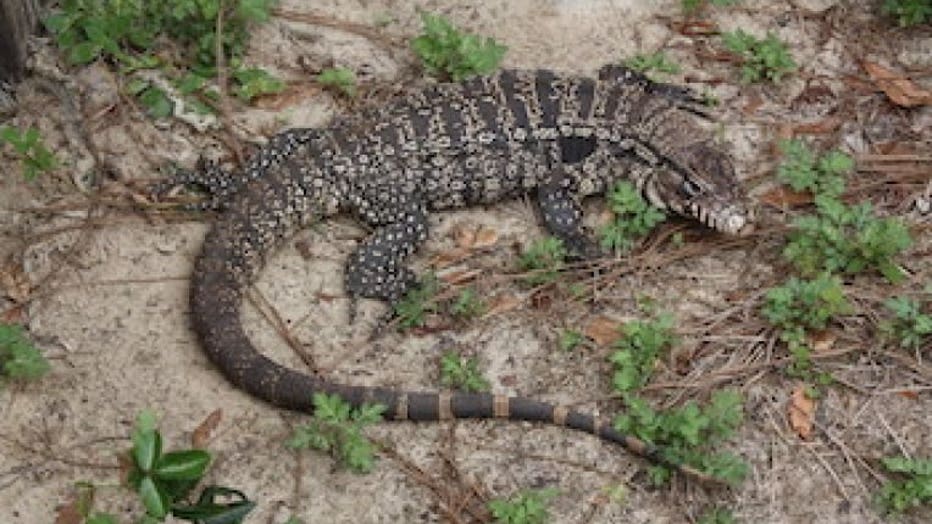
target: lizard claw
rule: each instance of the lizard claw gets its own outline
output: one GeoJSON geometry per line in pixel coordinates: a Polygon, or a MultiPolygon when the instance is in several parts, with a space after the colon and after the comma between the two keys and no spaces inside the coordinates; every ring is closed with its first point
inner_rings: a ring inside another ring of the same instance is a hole
{"type": "Polygon", "coordinates": [[[379,339],[386,334],[387,328],[391,326],[396,316],[394,308],[393,306],[388,312],[382,314],[377,320],[368,338],[368,342],[373,342],[379,339]]]}

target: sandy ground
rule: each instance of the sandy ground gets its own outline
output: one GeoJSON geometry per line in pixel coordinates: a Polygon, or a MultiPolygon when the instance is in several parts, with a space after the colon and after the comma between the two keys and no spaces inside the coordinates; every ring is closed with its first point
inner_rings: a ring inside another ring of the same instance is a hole
{"type": "MultiPolygon", "coordinates": [[[[1,156],[0,213],[4,283],[0,311],[23,324],[54,365],[51,373],[35,384],[7,386],[0,395],[0,523],[50,523],[78,480],[99,484],[97,506],[130,521],[140,508],[130,492],[117,488],[116,453],[126,448],[135,414],[147,406],[157,411],[168,447],[186,447],[197,424],[218,408],[223,418],[207,445],[217,458],[207,480],[239,488],[260,504],[246,522],[283,522],[293,514],[308,523],[473,522],[476,497],[507,496],[526,488],[555,487],[560,492],[551,505],[552,522],[692,522],[710,505],[730,507],[741,523],[879,522],[870,497],[878,485],[876,458],[904,451],[914,456],[932,456],[932,371],[912,354],[891,362],[863,336],[870,317],[855,315],[838,328],[837,348],[854,350],[825,364],[840,380],[819,403],[813,437],[803,441],[786,424],[786,404],[795,383],[763,364],[784,352],[756,316],[755,292],[778,283],[785,271],[773,236],[731,246],[691,225],[686,238],[709,249],[653,270],[628,271],[585,306],[559,295],[432,333],[390,334],[373,344],[362,341],[383,306],[366,302],[361,321],[347,325],[341,261],[365,233],[348,220],[337,220],[299,234],[272,258],[256,290],[257,302],[270,304],[301,351],[300,356],[253,306],[244,319],[256,344],[281,362],[306,370],[305,359],[330,376],[347,382],[433,389],[439,384],[438,357],[447,348],[474,355],[496,391],[539,397],[610,415],[619,408],[609,397],[611,376],[606,347],[560,352],[556,340],[564,328],[579,328],[601,314],[621,320],[637,315],[637,301],[646,295],[677,316],[684,343],[659,371],[651,398],[666,406],[726,386],[738,388],[746,398],[747,420],[730,447],[752,467],[747,482],[734,489],[711,488],[680,480],[661,490],[647,487],[643,462],[594,438],[566,430],[514,423],[380,424],[369,432],[388,448],[371,475],[340,472],[324,454],[290,452],[282,443],[304,416],[277,411],[233,389],[205,360],[187,324],[187,277],[207,226],[201,222],[168,220],[156,211],[117,205],[169,161],[191,165],[200,154],[222,152],[216,133],[200,134],[178,121],[154,123],[118,97],[113,75],[100,65],[68,72],[62,83],[29,80],[20,88],[17,125],[37,125],[64,166],[34,183],[24,183],[9,155],[1,156]],[[606,494],[620,485],[626,494],[618,501],[606,494]],[[721,379],[716,373],[736,366],[744,370],[721,379]],[[77,99],[83,116],[61,102],[77,99]]],[[[857,2],[802,0],[791,2],[743,1],[740,8],[712,10],[703,18],[726,30],[739,27],[761,36],[770,30],[789,42],[802,71],[777,86],[741,86],[732,64],[715,58],[715,38],[678,31],[679,1],[596,0],[428,1],[329,0],[308,8],[301,2],[284,2],[290,12],[258,30],[249,59],[290,79],[300,95],[284,107],[236,109],[234,131],[251,141],[290,125],[321,125],[346,104],[315,87],[301,67],[337,65],[356,70],[370,95],[414,82],[410,52],[393,44],[419,32],[418,6],[508,45],[505,66],[549,68],[591,75],[603,63],[661,49],[684,67],[674,78],[714,92],[722,103],[722,134],[756,195],[765,190],[774,165],[773,143],[786,126],[837,117],[841,121],[824,143],[860,154],[893,140],[929,152],[931,108],[895,109],[875,90],[851,90],[846,78],[866,79],[858,60],[868,58],[930,75],[932,39],[928,28],[898,31],[857,2]],[[294,13],[309,13],[369,27],[387,40],[300,20],[294,13]]],[[[422,251],[418,265],[453,248],[457,228],[486,226],[498,235],[495,247],[460,264],[494,278],[513,271],[516,247],[540,236],[530,203],[518,201],[491,208],[432,217],[432,239],[422,251]]],[[[907,266],[916,276],[908,286],[930,281],[928,229],[919,225],[920,239],[907,266]]],[[[855,301],[870,303],[869,291],[894,292],[873,277],[859,278],[855,301]]],[[[521,290],[504,278],[488,293],[521,296],[521,290]]],[[[929,522],[929,509],[906,516],[905,522],[929,522]]],[[[39,57],[54,65],[41,41],[39,57]]],[[[887,210],[906,209],[888,201],[887,210]]]]}

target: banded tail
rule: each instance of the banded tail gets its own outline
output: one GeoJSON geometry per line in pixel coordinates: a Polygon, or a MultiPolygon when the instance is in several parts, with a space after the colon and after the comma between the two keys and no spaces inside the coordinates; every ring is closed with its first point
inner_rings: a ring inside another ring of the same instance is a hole
{"type": "Polygon", "coordinates": [[[240,317],[243,294],[263,266],[262,253],[270,252],[291,230],[325,214],[322,206],[306,201],[294,204],[294,187],[274,176],[254,181],[207,234],[202,251],[196,262],[190,293],[193,326],[210,360],[239,388],[278,407],[309,413],[313,411],[313,394],[318,393],[336,394],[356,408],[367,402],[385,405],[384,417],[391,420],[438,421],[457,419],[500,419],[530,421],[569,427],[617,444],[636,454],[671,467],[689,476],[706,481],[716,480],[692,467],[667,462],[659,450],[636,438],[622,434],[600,419],[559,406],[526,398],[478,393],[454,392],[432,393],[399,391],[386,388],[343,385],[287,368],[259,353],[243,330],[240,317]]]}

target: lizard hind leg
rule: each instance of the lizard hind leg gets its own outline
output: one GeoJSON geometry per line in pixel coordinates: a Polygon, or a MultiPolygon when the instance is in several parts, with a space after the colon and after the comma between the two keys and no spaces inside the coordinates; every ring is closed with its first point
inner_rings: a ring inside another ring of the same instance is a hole
{"type": "Polygon", "coordinates": [[[222,211],[237,192],[248,182],[247,178],[235,172],[226,170],[216,162],[201,158],[193,171],[178,169],[165,180],[158,182],[151,187],[150,192],[157,197],[163,197],[174,191],[179,186],[193,187],[205,193],[205,197],[197,201],[183,204],[184,209],[192,211],[222,211]]]}
{"type": "Polygon", "coordinates": [[[376,230],[348,257],[345,274],[345,288],[350,297],[349,319],[352,324],[355,318],[357,298],[368,298],[381,300],[393,307],[413,288],[417,285],[418,278],[411,269],[404,265],[407,258],[427,239],[427,212],[424,204],[412,204],[395,215],[391,221],[376,220],[363,214],[363,219],[367,222],[376,225],[376,230]]]}

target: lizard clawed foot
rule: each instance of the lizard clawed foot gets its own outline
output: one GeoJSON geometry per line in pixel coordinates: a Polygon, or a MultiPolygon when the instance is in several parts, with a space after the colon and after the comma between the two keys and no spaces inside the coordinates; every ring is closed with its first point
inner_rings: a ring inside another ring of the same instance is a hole
{"type": "MultiPolygon", "coordinates": [[[[373,342],[379,339],[386,334],[389,327],[390,327],[397,316],[393,305],[390,304],[390,309],[378,317],[373,328],[367,338],[367,342],[373,342]]],[[[358,317],[358,311],[359,299],[355,296],[350,296],[347,311],[349,325],[354,325],[358,317]]]]}
{"type": "Polygon", "coordinates": [[[389,311],[380,315],[368,337],[368,342],[373,342],[381,338],[387,333],[389,328],[397,317],[397,316],[393,306],[389,311]]]}
{"type": "Polygon", "coordinates": [[[178,168],[174,168],[167,178],[153,184],[149,188],[149,194],[155,198],[163,198],[180,186],[184,187],[195,188],[205,194],[205,198],[201,198],[194,201],[187,201],[182,204],[182,208],[189,211],[220,211],[238,188],[232,181],[233,176],[215,162],[200,159],[195,169],[191,171],[178,168]]]}
{"type": "Polygon", "coordinates": [[[567,251],[567,260],[571,262],[580,262],[591,261],[608,256],[610,253],[604,249],[600,244],[588,236],[580,235],[575,235],[562,238],[567,251]]]}

